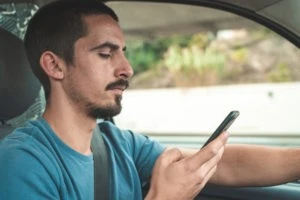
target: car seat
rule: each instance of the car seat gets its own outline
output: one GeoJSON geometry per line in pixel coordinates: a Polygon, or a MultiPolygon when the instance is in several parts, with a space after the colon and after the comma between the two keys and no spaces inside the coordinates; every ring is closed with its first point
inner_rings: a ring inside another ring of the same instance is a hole
{"type": "Polygon", "coordinates": [[[39,82],[32,72],[28,63],[23,44],[23,41],[16,36],[9,32],[1,28],[0,29],[0,140],[6,135],[12,131],[14,127],[7,121],[21,114],[28,109],[29,106],[33,104],[38,96],[41,86],[39,82]]]}

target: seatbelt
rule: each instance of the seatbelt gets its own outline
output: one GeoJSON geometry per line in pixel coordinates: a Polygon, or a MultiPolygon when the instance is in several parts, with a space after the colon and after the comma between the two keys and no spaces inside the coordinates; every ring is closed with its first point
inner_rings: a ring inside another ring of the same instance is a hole
{"type": "Polygon", "coordinates": [[[105,200],[109,199],[109,168],[108,155],[107,151],[99,126],[99,124],[97,124],[92,137],[91,148],[92,148],[94,163],[94,199],[97,200],[105,200]]]}

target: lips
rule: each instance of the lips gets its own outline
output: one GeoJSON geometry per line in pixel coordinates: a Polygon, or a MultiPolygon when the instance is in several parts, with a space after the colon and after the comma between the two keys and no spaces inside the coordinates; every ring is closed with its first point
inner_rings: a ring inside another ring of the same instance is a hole
{"type": "Polygon", "coordinates": [[[122,87],[114,87],[113,90],[119,90],[124,91],[126,88],[126,86],[122,87]]]}

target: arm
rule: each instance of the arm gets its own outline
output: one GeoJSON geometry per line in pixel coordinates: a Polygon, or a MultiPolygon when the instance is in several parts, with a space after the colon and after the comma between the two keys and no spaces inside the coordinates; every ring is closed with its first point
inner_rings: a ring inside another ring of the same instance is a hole
{"type": "Polygon", "coordinates": [[[223,156],[218,166],[218,169],[211,180],[211,183],[234,186],[263,186],[280,184],[300,179],[300,148],[288,148],[270,147],[254,145],[227,145],[223,156]]]}
{"type": "MultiPolygon", "coordinates": [[[[216,172],[212,177],[209,182],[214,184],[230,186],[264,186],[280,184],[300,179],[300,148],[288,148],[270,147],[254,145],[226,145],[226,147],[222,158],[218,165],[216,172]]],[[[184,157],[188,157],[194,154],[198,150],[181,149],[184,154],[184,157]]]]}

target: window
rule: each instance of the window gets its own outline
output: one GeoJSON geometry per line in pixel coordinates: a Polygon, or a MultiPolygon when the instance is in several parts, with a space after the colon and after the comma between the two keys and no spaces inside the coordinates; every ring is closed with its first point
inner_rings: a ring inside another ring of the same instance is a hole
{"type": "Polygon", "coordinates": [[[298,118],[300,111],[298,104],[300,100],[300,69],[298,65],[300,58],[299,49],[282,37],[257,23],[227,12],[198,6],[168,4],[117,2],[113,2],[108,4],[116,10],[127,38],[128,57],[135,71],[135,75],[132,79],[130,90],[124,95],[122,112],[115,120],[120,127],[147,134],[166,144],[193,147],[200,147],[228,113],[232,110],[239,110],[241,114],[229,130],[231,134],[229,142],[234,143],[248,143],[269,145],[294,146],[298,145],[300,141],[300,125],[298,118]],[[136,8],[134,13],[127,11],[132,7],[136,8]]]}

